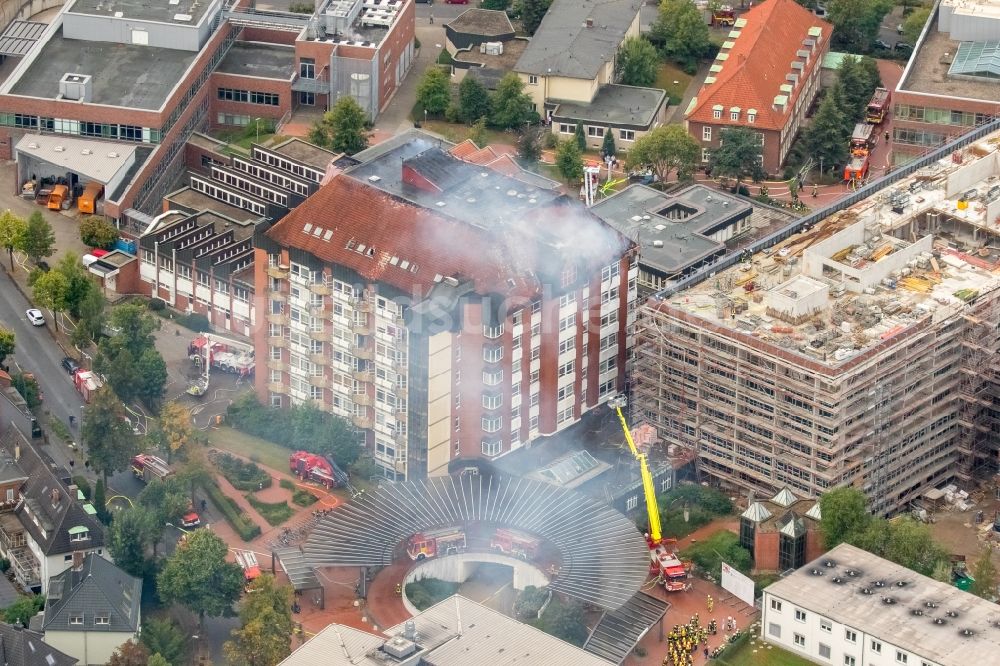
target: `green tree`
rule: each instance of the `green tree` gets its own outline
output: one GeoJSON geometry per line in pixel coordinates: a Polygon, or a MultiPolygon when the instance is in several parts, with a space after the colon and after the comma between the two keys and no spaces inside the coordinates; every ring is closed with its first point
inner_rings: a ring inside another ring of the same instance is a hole
{"type": "Polygon", "coordinates": [[[33,617],[44,608],[45,598],[43,595],[32,595],[30,596],[21,596],[3,611],[4,620],[8,623],[27,627],[30,620],[33,617]]]}
{"type": "Polygon", "coordinates": [[[17,248],[23,251],[33,263],[38,263],[41,259],[51,256],[54,251],[55,237],[51,227],[40,211],[34,211],[29,218],[24,232],[19,238],[19,244],[17,248]]]}
{"type": "Polygon", "coordinates": [[[106,486],[103,478],[99,478],[95,485],[93,503],[98,519],[103,523],[107,524],[110,520],[110,516],[107,509],[106,498],[106,486]]]}
{"type": "Polygon", "coordinates": [[[13,386],[26,401],[29,409],[35,409],[41,405],[41,397],[37,379],[23,372],[16,372],[11,375],[13,386]]]}
{"type": "Polygon", "coordinates": [[[572,644],[578,646],[582,646],[588,636],[588,632],[582,606],[576,601],[566,601],[553,599],[537,621],[532,623],[543,631],[572,644]]]}
{"type": "Polygon", "coordinates": [[[137,360],[136,364],[139,380],[137,387],[136,395],[146,406],[155,411],[159,409],[165,390],[168,377],[165,362],[159,351],[154,348],[145,350],[137,360]]]}
{"type": "Polygon", "coordinates": [[[14,271],[13,250],[23,248],[23,239],[27,229],[27,223],[25,220],[8,209],[0,213],[0,244],[8,251],[11,271],[14,271]]]}
{"type": "Polygon", "coordinates": [[[848,140],[844,133],[845,118],[834,95],[827,94],[822,100],[809,128],[805,134],[805,144],[811,156],[815,159],[820,159],[827,165],[844,164],[848,156],[848,140]]]}
{"type": "Polygon", "coordinates": [[[739,545],[739,537],[734,533],[725,530],[714,533],[706,539],[694,543],[684,551],[684,556],[690,559],[698,568],[712,576],[717,581],[721,579],[721,570],[723,561],[744,573],[749,573],[752,566],[752,559],[749,551],[739,545]]]}
{"type": "Polygon", "coordinates": [[[484,116],[476,120],[471,126],[468,137],[472,142],[481,147],[486,145],[488,142],[488,138],[486,132],[486,117],[484,116]]]}
{"type": "Polygon", "coordinates": [[[82,242],[86,245],[103,249],[111,249],[120,236],[118,229],[103,217],[98,215],[87,215],[82,218],[79,224],[80,235],[82,242]]]}
{"type": "Polygon", "coordinates": [[[424,73],[417,86],[416,93],[416,107],[432,115],[443,114],[449,104],[451,95],[449,78],[442,68],[437,66],[431,66],[424,73]]]}
{"type": "Polygon", "coordinates": [[[710,168],[713,174],[722,177],[731,177],[736,179],[736,187],[737,191],[742,180],[749,178],[758,183],[767,175],[762,165],[762,150],[761,135],[754,131],[744,127],[734,127],[721,130],[721,145],[710,152],[710,168]]]}
{"type": "Polygon", "coordinates": [[[168,522],[176,524],[192,504],[185,482],[177,476],[171,476],[165,479],[155,479],[149,482],[139,495],[136,501],[137,505],[148,512],[148,520],[151,530],[149,541],[153,548],[153,553],[155,558],[164,527],[168,522]]]}
{"type": "Polygon", "coordinates": [[[903,566],[928,576],[932,575],[940,564],[948,560],[948,552],[933,540],[929,527],[910,518],[895,520],[891,522],[880,518],[872,518],[862,529],[852,532],[848,541],[854,545],[903,566]]]}
{"type": "Polygon", "coordinates": [[[531,37],[535,34],[551,4],[551,0],[521,0],[521,10],[520,14],[524,31],[531,37]]]}
{"type": "Polygon", "coordinates": [[[992,550],[988,548],[982,551],[973,566],[971,573],[974,579],[970,592],[984,599],[991,601],[995,600],[997,595],[997,570],[992,560],[992,550]]]}
{"type": "Polygon", "coordinates": [[[80,259],[74,252],[67,252],[59,261],[54,270],[66,277],[68,284],[66,295],[66,308],[74,318],[80,318],[80,306],[91,292],[100,292],[97,283],[93,280],[80,259]]]}
{"type": "Polygon", "coordinates": [[[470,124],[481,118],[489,118],[491,114],[491,102],[489,92],[485,86],[477,79],[471,76],[466,76],[459,85],[458,94],[459,117],[465,124],[470,124]]]}
{"type": "Polygon", "coordinates": [[[652,36],[663,45],[662,50],[665,57],[684,66],[686,71],[693,73],[696,69],[698,60],[706,54],[710,46],[709,31],[701,12],[692,0],[663,0],[660,5],[658,17],[652,29],[652,36]]]}
{"type": "Polygon", "coordinates": [[[871,96],[872,90],[869,86],[869,78],[861,63],[859,58],[852,56],[845,56],[837,68],[837,84],[841,92],[846,116],[851,123],[858,121],[862,118],[871,96]]]}
{"type": "Polygon", "coordinates": [[[575,127],[574,139],[579,150],[582,154],[587,148],[587,141],[585,132],[582,123],[577,123],[575,127]]]}
{"type": "Polygon", "coordinates": [[[135,437],[125,419],[126,413],[123,405],[108,386],[103,386],[92,396],[90,404],[84,408],[81,430],[81,438],[88,452],[90,465],[101,476],[105,483],[109,474],[127,469],[132,457],[137,453],[135,437]]]}
{"type": "Polygon", "coordinates": [[[366,111],[351,97],[346,95],[339,98],[331,109],[310,129],[309,140],[315,144],[327,147],[334,151],[352,155],[365,149],[368,144],[368,134],[369,120],[366,111]]]}
{"type": "Polygon", "coordinates": [[[828,19],[834,26],[832,41],[834,45],[846,50],[856,52],[867,52],[877,37],[882,21],[892,8],[892,0],[830,0],[828,7],[828,19]]]}
{"type": "Polygon", "coordinates": [[[556,154],[556,166],[562,176],[572,183],[576,183],[582,179],[584,174],[582,155],[576,141],[571,139],[560,142],[556,154]]]}
{"type": "Polygon", "coordinates": [[[623,43],[619,51],[616,63],[618,80],[621,84],[634,86],[647,87],[652,85],[656,80],[660,62],[659,56],[654,46],[644,37],[628,37],[623,43]]]}
{"type": "Polygon", "coordinates": [[[650,166],[661,183],[665,183],[670,173],[676,170],[678,174],[678,179],[684,180],[691,177],[700,159],[700,146],[682,125],[673,124],[658,127],[636,140],[627,155],[628,168],[633,169],[650,166]]]}
{"type": "Polygon", "coordinates": [[[304,447],[319,453],[329,455],[340,465],[344,467],[350,466],[360,456],[361,448],[357,443],[357,437],[352,427],[344,420],[321,410],[311,403],[304,403],[293,408],[292,413],[294,433],[293,441],[304,447]]]}
{"type": "Polygon", "coordinates": [[[932,578],[940,582],[948,583],[949,585],[954,583],[953,572],[953,567],[951,563],[947,561],[940,561],[935,567],[931,575],[932,578]]]}
{"type": "Polygon", "coordinates": [[[99,288],[88,289],[77,306],[78,321],[76,327],[71,335],[72,342],[79,347],[84,348],[89,346],[98,339],[103,330],[105,317],[104,313],[106,301],[99,288]]]}
{"type": "Polygon", "coordinates": [[[112,312],[108,322],[115,331],[114,335],[101,341],[94,363],[95,369],[105,375],[116,395],[127,404],[139,398],[151,409],[157,409],[166,384],[166,368],[161,355],[155,348],[153,332],[160,327],[160,320],[139,303],[130,303],[118,306],[112,312]]]}
{"type": "Polygon", "coordinates": [[[183,663],[186,647],[186,637],[183,631],[168,617],[144,620],[142,626],[141,641],[151,653],[161,655],[167,663],[178,664],[183,663]]]}
{"type": "Polygon", "coordinates": [[[16,340],[14,331],[0,325],[0,365],[2,365],[8,356],[14,353],[16,340]]]}
{"type": "Polygon", "coordinates": [[[112,654],[106,666],[147,666],[150,658],[149,650],[140,642],[138,642],[134,639],[131,639],[123,644],[112,654]]]}
{"type": "Polygon", "coordinates": [[[293,624],[291,616],[292,588],[286,585],[278,585],[272,575],[264,574],[253,581],[247,595],[242,599],[240,611],[241,627],[232,632],[232,640],[225,642],[224,649],[231,663],[245,664],[249,666],[274,666],[289,656],[293,624]]]}
{"type": "Polygon", "coordinates": [[[63,274],[53,269],[40,275],[33,285],[33,298],[38,305],[54,312],[53,322],[57,331],[59,330],[58,315],[67,309],[68,305],[69,282],[63,274]]]}
{"type": "Polygon", "coordinates": [[[233,616],[233,605],[240,596],[244,581],[242,569],[238,565],[225,561],[229,546],[214,533],[208,530],[199,530],[190,534],[169,559],[157,579],[157,586],[161,599],[168,603],[178,602],[199,616],[199,627],[204,627],[204,616],[233,616]]]}
{"type": "Polygon", "coordinates": [[[541,156],[542,147],[538,129],[527,129],[519,135],[518,144],[518,155],[522,161],[529,165],[537,163],[541,156]]]}
{"type": "Polygon", "coordinates": [[[601,154],[605,157],[611,156],[612,157],[618,153],[613,134],[613,130],[610,126],[605,129],[604,137],[601,148],[601,154]]]}
{"type": "Polygon", "coordinates": [[[493,126],[502,129],[508,129],[524,125],[532,119],[533,109],[533,103],[530,96],[524,92],[524,83],[516,73],[511,72],[504,76],[498,84],[495,92],[491,97],[491,103],[492,113],[490,121],[493,126]]]}
{"type": "Polygon", "coordinates": [[[146,661],[146,666],[171,666],[171,662],[159,653],[151,654],[147,662],[146,661]]]}
{"type": "Polygon", "coordinates": [[[484,9],[498,11],[506,11],[510,5],[510,0],[483,0],[480,6],[484,9]]]}
{"type": "Polygon", "coordinates": [[[857,489],[848,487],[842,487],[827,491],[819,499],[822,518],[820,528],[825,548],[831,549],[843,542],[851,542],[852,534],[865,528],[871,519],[867,509],[867,499],[863,492],[857,489]]]}
{"type": "Polygon", "coordinates": [[[880,72],[878,67],[878,63],[874,58],[867,56],[863,56],[860,60],[860,67],[869,95],[877,88],[882,86],[882,82],[880,72]]]}
{"type": "MultiPolygon", "coordinates": [[[[108,547],[116,565],[129,574],[139,578],[143,577],[146,570],[146,558],[145,551],[152,528],[150,514],[141,508],[131,508],[115,513],[108,532],[108,547]]],[[[103,494],[103,488],[100,478],[97,483],[103,494]]],[[[162,529],[162,525],[157,525],[157,529],[162,529]]]]}
{"type": "Polygon", "coordinates": [[[903,36],[908,44],[915,45],[922,31],[928,20],[931,10],[929,7],[920,7],[913,10],[904,20],[902,24],[903,28],[903,36]]]}

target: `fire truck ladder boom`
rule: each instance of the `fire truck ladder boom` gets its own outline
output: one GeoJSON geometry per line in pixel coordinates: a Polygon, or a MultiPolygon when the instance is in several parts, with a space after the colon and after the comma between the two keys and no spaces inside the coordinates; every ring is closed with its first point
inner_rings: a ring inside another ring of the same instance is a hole
{"type": "Polygon", "coordinates": [[[622,409],[626,404],[625,396],[619,396],[609,400],[608,405],[615,410],[620,422],[631,452],[639,463],[644,490],[645,501],[649,522],[650,540],[657,545],[662,541],[660,514],[656,499],[653,478],[648,466],[646,455],[638,450],[630,431],[622,409]]]}

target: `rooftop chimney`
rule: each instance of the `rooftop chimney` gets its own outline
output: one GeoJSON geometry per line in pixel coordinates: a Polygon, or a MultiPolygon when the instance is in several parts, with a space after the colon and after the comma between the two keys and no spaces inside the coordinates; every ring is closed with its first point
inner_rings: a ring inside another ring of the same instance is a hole
{"type": "Polygon", "coordinates": [[[73,571],[77,572],[82,570],[83,566],[84,558],[84,551],[74,551],[72,555],[72,567],[73,571]]]}
{"type": "Polygon", "coordinates": [[[50,496],[53,506],[58,505],[60,500],[60,493],[58,489],[54,488],[50,492],[50,496]]]}
{"type": "Polygon", "coordinates": [[[594,22],[593,18],[588,17],[586,20],[586,27],[589,28],[593,28],[594,24],[594,22]]]}

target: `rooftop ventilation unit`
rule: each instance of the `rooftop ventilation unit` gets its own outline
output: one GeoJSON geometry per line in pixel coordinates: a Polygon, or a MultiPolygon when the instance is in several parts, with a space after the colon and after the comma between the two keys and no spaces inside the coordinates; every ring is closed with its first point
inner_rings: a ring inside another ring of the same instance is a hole
{"type": "Polygon", "coordinates": [[[54,151],[57,152],[64,152],[65,150],[64,146],[58,145],[54,147],[54,151]]]}
{"type": "Polygon", "coordinates": [[[381,177],[377,175],[372,175],[368,177],[368,181],[373,183],[381,181],[381,177]]]}
{"type": "Polygon", "coordinates": [[[116,152],[109,152],[107,155],[108,158],[118,158],[119,156],[120,155],[116,152]]]}
{"type": "Polygon", "coordinates": [[[173,16],[173,20],[180,22],[191,22],[194,18],[189,14],[178,13],[173,16]]]}
{"type": "Polygon", "coordinates": [[[66,73],[59,81],[59,98],[69,100],[87,103],[91,101],[92,97],[92,76],[83,74],[66,73]]]}
{"type": "Polygon", "coordinates": [[[399,635],[388,640],[383,646],[383,651],[397,659],[403,659],[414,653],[417,648],[415,643],[399,635]]]}
{"type": "Polygon", "coordinates": [[[91,155],[92,153],[93,152],[89,149],[88,149],[84,148],[86,149],[81,150],[81,155],[91,155]]]}

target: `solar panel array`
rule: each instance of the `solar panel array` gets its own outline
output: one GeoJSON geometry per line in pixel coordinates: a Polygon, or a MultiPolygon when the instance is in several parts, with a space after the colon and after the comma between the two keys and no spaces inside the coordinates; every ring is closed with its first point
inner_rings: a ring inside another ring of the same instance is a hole
{"type": "Polygon", "coordinates": [[[581,494],[538,481],[506,476],[462,475],[385,485],[335,510],[317,523],[303,548],[306,558],[313,566],[379,566],[391,564],[395,547],[410,535],[436,527],[478,522],[514,528],[540,537],[559,549],[562,568],[549,587],[573,598],[613,611],[626,603],[647,579],[649,555],[644,539],[630,520],[605,504],[581,494]]]}

